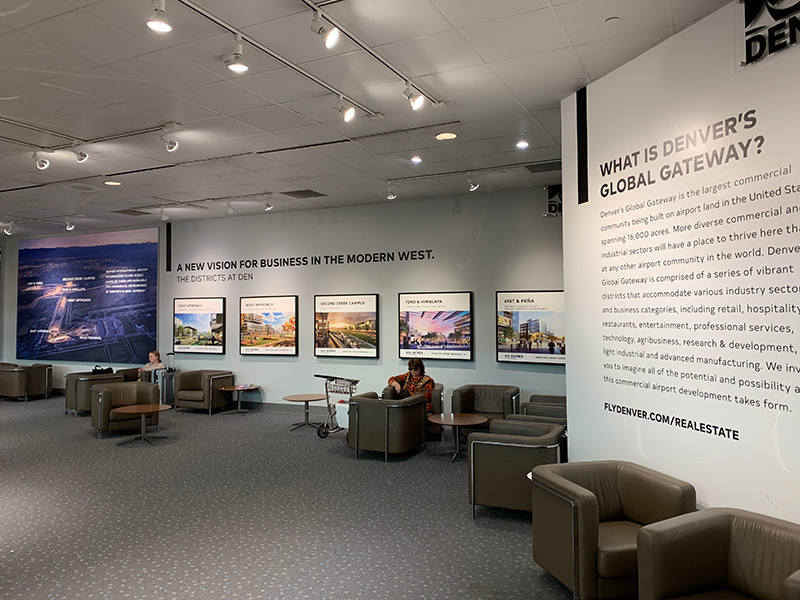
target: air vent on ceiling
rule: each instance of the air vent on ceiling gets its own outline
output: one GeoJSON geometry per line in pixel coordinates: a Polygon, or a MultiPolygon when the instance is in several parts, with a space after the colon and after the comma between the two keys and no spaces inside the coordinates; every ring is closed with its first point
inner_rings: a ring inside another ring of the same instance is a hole
{"type": "Polygon", "coordinates": [[[112,211],[113,213],[131,216],[141,216],[150,215],[151,213],[135,209],[127,209],[123,210],[112,211]]]}
{"type": "Polygon", "coordinates": [[[280,193],[283,195],[298,199],[304,199],[324,197],[327,195],[325,194],[319,193],[309,189],[302,189],[304,190],[285,191],[280,193]]]}
{"type": "Polygon", "coordinates": [[[561,170],[561,160],[552,160],[550,161],[544,161],[527,165],[524,166],[531,172],[534,173],[538,173],[552,171],[556,171],[561,170]]]}

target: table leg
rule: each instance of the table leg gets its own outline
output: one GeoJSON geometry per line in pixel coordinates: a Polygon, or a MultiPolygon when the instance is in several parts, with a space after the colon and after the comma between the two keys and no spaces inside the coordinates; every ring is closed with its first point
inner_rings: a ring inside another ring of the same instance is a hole
{"type": "Polygon", "coordinates": [[[241,408],[241,392],[242,391],[238,390],[235,392],[237,396],[237,410],[238,414],[242,415],[243,414],[241,408]]]}
{"type": "Polygon", "coordinates": [[[143,413],[141,415],[141,438],[146,441],[152,445],[154,445],[152,441],[146,437],[146,422],[147,414],[143,413]]]}
{"type": "Polygon", "coordinates": [[[451,459],[451,463],[455,461],[458,457],[460,453],[460,426],[454,426],[455,440],[455,453],[451,459]]]}
{"type": "Polygon", "coordinates": [[[309,400],[304,403],[304,420],[301,422],[292,424],[290,431],[292,431],[298,428],[308,426],[317,428],[321,423],[315,423],[311,422],[309,417],[310,413],[309,408],[309,400]]]}

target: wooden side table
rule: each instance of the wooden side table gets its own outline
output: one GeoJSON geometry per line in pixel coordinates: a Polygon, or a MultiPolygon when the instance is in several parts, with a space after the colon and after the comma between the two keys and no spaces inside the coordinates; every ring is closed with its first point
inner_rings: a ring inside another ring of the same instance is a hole
{"type": "Polygon", "coordinates": [[[241,392],[250,391],[260,389],[260,386],[253,384],[239,384],[241,385],[225,386],[218,388],[219,391],[226,392],[231,392],[233,396],[233,400],[237,402],[237,413],[241,415],[243,414],[241,407],[241,392]]]}
{"type": "Polygon", "coordinates": [[[136,440],[141,439],[153,445],[151,439],[146,436],[146,419],[148,415],[170,410],[173,406],[162,404],[138,404],[119,407],[111,411],[120,414],[137,414],[141,415],[141,433],[131,439],[120,443],[119,445],[125,444],[136,440]]]}
{"type": "Polygon", "coordinates": [[[472,413],[444,413],[440,414],[433,414],[428,416],[428,422],[443,426],[451,426],[454,428],[455,440],[455,452],[450,462],[454,462],[460,453],[460,427],[467,426],[478,425],[487,422],[488,418],[472,413]]]}
{"type": "Polygon", "coordinates": [[[312,423],[309,419],[309,402],[326,400],[327,396],[324,394],[296,394],[284,397],[283,399],[290,402],[304,402],[305,406],[304,411],[304,420],[305,421],[293,424],[289,431],[292,431],[303,426],[319,427],[320,423],[312,423]]]}

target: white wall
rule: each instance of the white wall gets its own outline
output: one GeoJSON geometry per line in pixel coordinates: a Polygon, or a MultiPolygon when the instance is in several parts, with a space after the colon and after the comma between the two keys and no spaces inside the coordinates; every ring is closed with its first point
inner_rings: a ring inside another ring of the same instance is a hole
{"type": "Polygon", "coordinates": [[[564,151],[564,240],[567,334],[572,341],[567,375],[571,460],[630,459],[694,483],[701,504],[735,506],[800,521],[800,439],[797,434],[800,414],[800,315],[769,307],[798,307],[800,219],[793,209],[800,208],[800,124],[796,117],[800,91],[795,75],[800,67],[800,50],[794,48],[742,70],[737,63],[736,48],[741,42],[741,4],[733,3],[588,87],[589,202],[577,205],[576,97],[562,103],[564,151]],[[730,117],[732,128],[675,153],[675,140],[730,117]],[[603,197],[601,186],[640,174],[646,185],[603,197]],[[601,165],[622,157],[621,171],[603,174],[601,165]],[[725,151],[723,164],[710,167],[706,153],[725,151]],[[653,146],[656,150],[645,163],[644,149],[653,146]],[[771,248],[788,248],[778,255],[771,248]],[[681,174],[673,176],[678,162],[681,174]]]}
{"type": "MultiPolygon", "coordinates": [[[[225,356],[178,354],[175,362],[180,369],[217,368],[234,370],[240,383],[252,382],[262,386],[262,401],[279,404],[287,394],[324,391],[322,380],[312,377],[316,372],[360,379],[359,391],[381,390],[389,376],[405,371],[404,362],[398,358],[398,293],[426,291],[474,291],[474,328],[475,350],[473,362],[426,360],[427,372],[449,390],[466,383],[506,383],[523,388],[523,398],[533,393],[565,393],[563,366],[496,363],[495,356],[495,292],[503,290],[546,290],[563,288],[561,249],[561,219],[542,218],[547,208],[546,191],[540,188],[525,190],[343,208],[248,216],[173,224],[172,272],[164,271],[165,249],[161,243],[159,291],[159,348],[162,354],[171,351],[173,297],[224,297],[227,302],[227,340],[225,356]],[[379,293],[380,355],[378,359],[314,358],[313,353],[313,295],[379,293]],[[240,356],[237,343],[240,296],[299,295],[299,357],[240,356]],[[433,260],[363,264],[177,272],[182,263],[261,258],[384,252],[416,249],[433,250],[433,260]],[[232,273],[233,281],[181,283],[179,276],[232,273]],[[253,280],[239,280],[250,273],[253,280]]],[[[16,244],[3,258],[4,331],[14,331],[16,302],[16,244]]],[[[56,364],[56,382],[68,372],[85,369],[89,365],[56,364]]],[[[15,359],[14,335],[6,334],[3,346],[5,360],[15,359]]]]}

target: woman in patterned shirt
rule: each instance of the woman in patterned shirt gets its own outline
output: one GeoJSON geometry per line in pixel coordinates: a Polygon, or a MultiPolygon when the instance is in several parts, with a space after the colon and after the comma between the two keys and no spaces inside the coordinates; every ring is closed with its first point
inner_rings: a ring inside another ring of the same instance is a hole
{"type": "Polygon", "coordinates": [[[432,402],[431,398],[434,385],[433,379],[429,376],[425,374],[425,367],[423,361],[418,358],[413,358],[409,360],[407,373],[392,377],[388,380],[388,384],[392,386],[401,398],[405,398],[417,394],[425,394],[427,412],[432,412],[432,402]]]}

